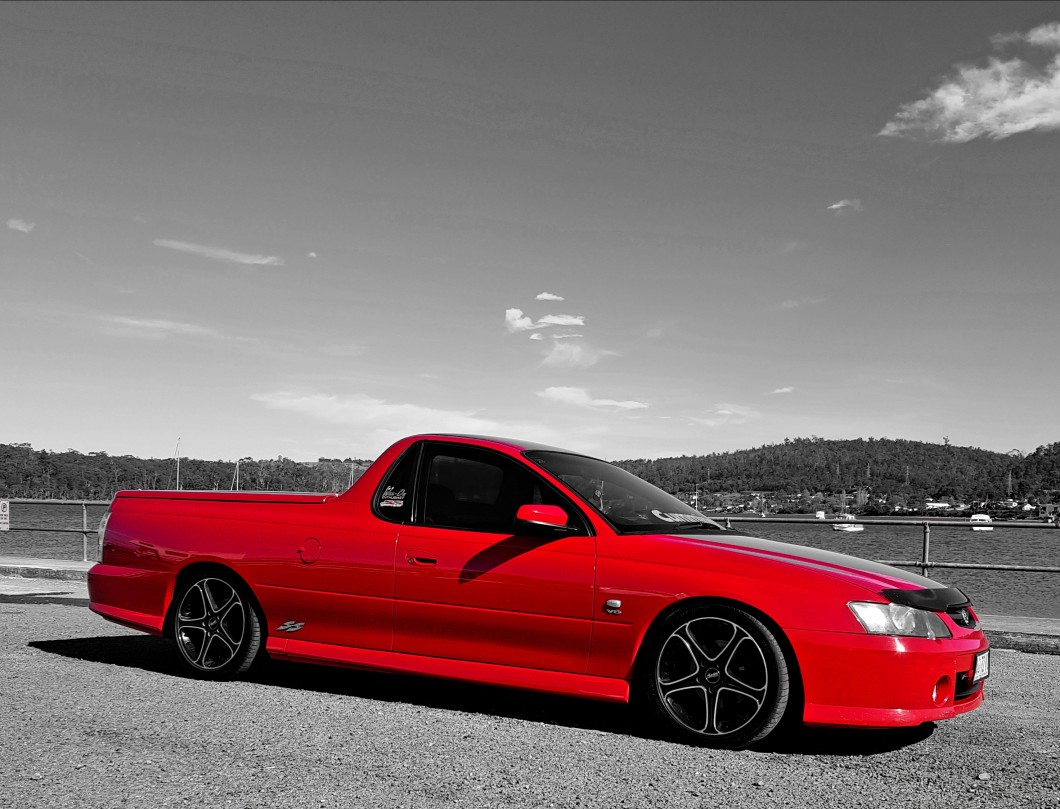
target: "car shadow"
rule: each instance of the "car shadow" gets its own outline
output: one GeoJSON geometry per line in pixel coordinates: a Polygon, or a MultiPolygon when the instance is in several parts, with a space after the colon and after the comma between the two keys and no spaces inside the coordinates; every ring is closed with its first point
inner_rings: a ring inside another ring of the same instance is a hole
{"type": "MultiPolygon", "coordinates": [[[[652,729],[631,706],[426,677],[269,660],[265,659],[254,666],[242,679],[265,686],[360,698],[367,700],[410,704],[430,708],[507,718],[663,741],[664,737],[652,729]]],[[[858,730],[796,727],[786,728],[752,749],[758,752],[789,755],[861,756],[892,752],[928,739],[935,727],[930,725],[897,730],[858,730]]],[[[191,679],[178,660],[171,641],[147,634],[33,641],[29,647],[64,657],[143,670],[147,672],[186,679],[191,679]]]]}
{"type": "Polygon", "coordinates": [[[827,728],[823,727],[802,727],[786,729],[773,734],[763,742],[751,748],[759,752],[792,755],[805,755],[835,757],[864,756],[894,752],[919,743],[931,737],[936,727],[933,722],[913,727],[885,729],[827,728]]]}

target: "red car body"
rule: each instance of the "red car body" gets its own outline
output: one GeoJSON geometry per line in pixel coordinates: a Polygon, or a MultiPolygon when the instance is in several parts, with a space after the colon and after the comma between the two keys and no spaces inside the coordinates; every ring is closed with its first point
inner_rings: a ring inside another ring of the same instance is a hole
{"type": "MultiPolygon", "coordinates": [[[[976,660],[989,646],[967,601],[943,597],[956,592],[928,579],[864,560],[716,530],[688,532],[622,532],[586,496],[533,460],[535,445],[474,436],[412,436],[393,445],[342,495],[229,492],[121,492],[114,498],[101,539],[101,556],[88,577],[91,609],[107,619],[154,634],[170,633],[180,582],[196,571],[217,571],[240,584],[261,616],[263,648],[273,658],[430,675],[620,702],[628,701],[649,633],[678,608],[702,604],[727,605],[754,617],[776,637],[800,695],[801,719],[812,725],[895,727],[947,719],[976,708],[983,702],[982,681],[973,679],[976,660]],[[420,448],[467,448],[508,458],[560,497],[576,529],[560,535],[454,529],[389,515],[432,484],[419,479],[412,494],[387,483],[391,469],[420,448]],[[913,637],[868,633],[847,604],[901,600],[921,599],[947,627],[950,637],[913,637]]],[[[660,519],[690,518],[656,511],[660,519]]]]}

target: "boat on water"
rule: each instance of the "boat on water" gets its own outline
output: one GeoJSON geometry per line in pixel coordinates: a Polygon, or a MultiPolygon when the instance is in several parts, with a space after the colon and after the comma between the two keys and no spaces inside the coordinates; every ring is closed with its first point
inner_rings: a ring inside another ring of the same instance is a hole
{"type": "Polygon", "coordinates": [[[986,514],[972,514],[968,520],[972,524],[971,531],[992,531],[993,527],[988,524],[992,522],[992,518],[986,514]]]}
{"type": "Polygon", "coordinates": [[[840,514],[835,517],[836,521],[832,526],[832,531],[855,532],[860,532],[864,530],[864,526],[855,522],[855,516],[851,514],[840,514]]]}

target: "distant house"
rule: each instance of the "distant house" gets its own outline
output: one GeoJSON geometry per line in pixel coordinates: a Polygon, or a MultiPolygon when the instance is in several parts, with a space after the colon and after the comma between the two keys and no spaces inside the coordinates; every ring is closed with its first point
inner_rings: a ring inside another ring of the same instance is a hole
{"type": "Polygon", "coordinates": [[[948,510],[952,508],[951,504],[945,502],[927,501],[925,504],[925,509],[930,510],[948,510]]]}
{"type": "Polygon", "coordinates": [[[1060,513],[1060,504],[1047,503],[1049,504],[1039,504],[1038,509],[1038,514],[1039,518],[1045,521],[1050,521],[1056,518],[1060,513]]]}

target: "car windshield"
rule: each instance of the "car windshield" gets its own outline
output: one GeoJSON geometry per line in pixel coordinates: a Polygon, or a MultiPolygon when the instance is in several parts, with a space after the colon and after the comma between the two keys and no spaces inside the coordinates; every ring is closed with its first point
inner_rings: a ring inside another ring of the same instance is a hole
{"type": "Polygon", "coordinates": [[[720,526],[684,502],[624,470],[606,462],[583,456],[559,452],[534,450],[524,453],[527,458],[545,469],[567,485],[604,518],[620,533],[672,532],[694,530],[723,530],[720,526]]]}

